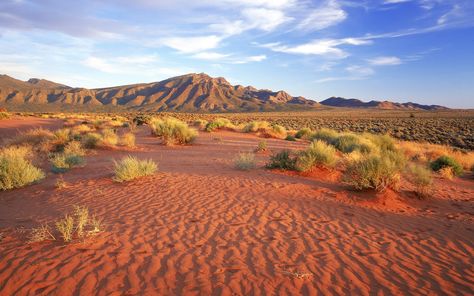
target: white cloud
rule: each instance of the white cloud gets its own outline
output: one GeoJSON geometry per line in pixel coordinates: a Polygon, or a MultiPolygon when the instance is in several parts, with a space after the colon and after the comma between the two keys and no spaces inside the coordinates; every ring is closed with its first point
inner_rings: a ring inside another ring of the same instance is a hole
{"type": "Polygon", "coordinates": [[[382,57],[378,57],[371,59],[369,59],[368,62],[372,65],[379,66],[396,65],[400,65],[402,62],[400,58],[393,56],[380,56],[382,57]]]}
{"type": "Polygon", "coordinates": [[[250,56],[239,59],[232,62],[230,63],[237,64],[245,64],[251,62],[259,62],[264,60],[267,58],[266,55],[258,55],[254,56],[250,56]]]}
{"type": "Polygon", "coordinates": [[[350,38],[346,38],[342,39],[319,39],[311,41],[311,42],[294,46],[281,45],[280,43],[272,43],[260,45],[274,51],[279,52],[294,54],[313,55],[320,55],[325,56],[331,58],[335,58],[339,59],[348,57],[349,54],[337,46],[344,45],[364,45],[371,44],[371,41],[366,39],[350,38]]]}
{"type": "Polygon", "coordinates": [[[245,9],[241,14],[246,18],[248,25],[248,29],[252,29],[254,28],[266,31],[272,31],[280,25],[292,19],[286,16],[281,10],[270,9],[262,8],[251,8],[249,9],[245,9]]]}
{"type": "Polygon", "coordinates": [[[183,53],[194,53],[216,48],[219,44],[222,39],[223,38],[215,35],[208,35],[210,36],[186,37],[177,37],[165,38],[161,40],[161,43],[169,47],[177,50],[183,53]]]}
{"type": "Polygon", "coordinates": [[[339,3],[335,0],[327,0],[321,5],[315,9],[298,24],[297,28],[300,29],[309,31],[316,30],[320,30],[337,24],[345,20],[347,16],[346,12],[342,9],[339,3]]]}
{"type": "Polygon", "coordinates": [[[364,66],[354,65],[352,66],[350,66],[345,69],[347,72],[357,77],[363,76],[362,77],[373,75],[375,72],[372,68],[364,66]]]}
{"type": "Polygon", "coordinates": [[[462,17],[463,13],[461,6],[457,5],[454,5],[450,11],[444,14],[437,20],[437,24],[439,25],[443,25],[449,22],[450,20],[460,18],[458,17],[462,17]]]}
{"type": "Polygon", "coordinates": [[[387,4],[394,4],[408,2],[413,1],[411,0],[386,0],[382,3],[387,4]]]}
{"type": "Polygon", "coordinates": [[[104,59],[96,57],[91,56],[82,61],[82,64],[90,68],[92,68],[103,72],[110,73],[116,73],[117,69],[113,65],[109,63],[104,59]]]}
{"type": "Polygon", "coordinates": [[[223,54],[215,52],[201,52],[196,54],[195,53],[192,57],[197,59],[208,60],[220,60],[226,58],[230,56],[229,54],[223,54]]]}

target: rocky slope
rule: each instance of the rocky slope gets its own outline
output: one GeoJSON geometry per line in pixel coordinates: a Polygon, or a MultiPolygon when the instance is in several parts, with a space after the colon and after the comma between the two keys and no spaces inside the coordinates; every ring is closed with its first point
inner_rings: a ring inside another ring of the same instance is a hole
{"type": "Polygon", "coordinates": [[[321,105],[336,107],[361,108],[371,108],[391,110],[395,110],[399,109],[406,110],[444,110],[449,108],[443,106],[435,105],[424,105],[410,102],[406,103],[399,103],[388,101],[377,101],[373,100],[368,102],[364,102],[360,100],[356,99],[349,99],[338,97],[332,97],[320,102],[321,105]]]}

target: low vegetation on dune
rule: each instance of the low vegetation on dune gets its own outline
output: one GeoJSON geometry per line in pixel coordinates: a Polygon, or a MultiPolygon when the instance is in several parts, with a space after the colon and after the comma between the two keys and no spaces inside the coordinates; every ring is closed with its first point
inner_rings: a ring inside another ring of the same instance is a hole
{"type": "Polygon", "coordinates": [[[43,224],[37,228],[33,228],[29,237],[29,242],[32,243],[40,242],[44,241],[61,239],[67,243],[77,239],[82,239],[94,235],[103,231],[104,229],[103,219],[99,218],[95,215],[91,215],[88,208],[83,206],[74,206],[72,212],[65,214],[63,218],[55,221],[54,224],[54,228],[52,228],[47,224],[43,224]]]}
{"type": "Polygon", "coordinates": [[[431,163],[431,168],[435,171],[437,172],[444,169],[448,169],[452,170],[453,174],[456,176],[460,176],[463,172],[463,168],[454,158],[444,155],[438,158],[431,163]]]}
{"type": "Polygon", "coordinates": [[[114,161],[114,181],[120,182],[129,181],[141,177],[153,175],[157,171],[158,167],[156,163],[152,159],[144,160],[140,160],[137,158],[132,156],[128,156],[123,158],[119,161],[114,161]]]}
{"type": "Polygon", "coordinates": [[[415,188],[415,192],[419,198],[425,198],[429,196],[431,192],[431,188],[433,181],[432,174],[430,170],[420,165],[413,164],[409,168],[409,179],[410,183],[412,183],[415,188]]]}
{"type": "Polygon", "coordinates": [[[10,118],[10,116],[8,112],[4,111],[0,111],[0,120],[2,120],[10,118]]]}
{"type": "Polygon", "coordinates": [[[35,147],[38,147],[45,143],[52,141],[55,137],[51,131],[41,128],[32,129],[21,133],[16,136],[8,141],[6,145],[31,145],[35,147]]]}
{"type": "Polygon", "coordinates": [[[175,118],[169,117],[161,119],[155,119],[150,122],[150,127],[153,135],[159,137],[163,140],[163,145],[182,145],[191,143],[196,139],[198,132],[194,129],[189,127],[186,123],[175,118]]]}
{"type": "Polygon", "coordinates": [[[74,167],[81,165],[85,162],[84,157],[86,153],[82,147],[80,142],[76,141],[72,141],[65,146],[63,151],[59,153],[55,153],[50,156],[50,160],[52,164],[52,171],[55,173],[63,173],[74,167]]]}
{"type": "Polygon", "coordinates": [[[255,156],[253,153],[239,153],[234,159],[234,167],[240,170],[248,170],[252,169],[256,167],[256,163],[255,156]]]}
{"type": "Polygon", "coordinates": [[[31,163],[31,148],[24,146],[22,147],[8,147],[0,150],[0,190],[8,190],[25,186],[43,179],[45,175],[42,171],[31,163]]]}
{"type": "Polygon", "coordinates": [[[210,132],[220,129],[224,129],[224,128],[233,130],[235,127],[229,119],[223,118],[217,118],[207,123],[205,127],[205,131],[210,132]]]}
{"type": "Polygon", "coordinates": [[[281,151],[270,156],[270,160],[266,167],[270,169],[295,170],[296,161],[296,157],[291,150],[283,150],[281,151]]]}
{"type": "Polygon", "coordinates": [[[135,145],[136,138],[134,134],[130,132],[123,134],[120,140],[120,144],[123,146],[130,147],[132,148],[136,146],[135,145]]]}
{"type": "Polygon", "coordinates": [[[261,140],[263,141],[259,141],[256,150],[255,148],[255,152],[266,152],[268,149],[267,141],[265,140],[261,140]]]}
{"type": "Polygon", "coordinates": [[[336,151],[334,147],[322,141],[318,140],[311,143],[309,147],[306,150],[299,152],[296,158],[295,168],[299,171],[305,172],[310,170],[317,166],[329,167],[333,167],[336,163],[337,159],[336,155],[336,151]]]}

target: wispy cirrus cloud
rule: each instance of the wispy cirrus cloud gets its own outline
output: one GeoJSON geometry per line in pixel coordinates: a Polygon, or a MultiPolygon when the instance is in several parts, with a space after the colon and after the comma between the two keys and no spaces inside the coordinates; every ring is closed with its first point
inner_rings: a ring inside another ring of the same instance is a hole
{"type": "Polygon", "coordinates": [[[298,29],[308,31],[321,30],[335,25],[343,21],[347,18],[347,14],[342,8],[338,1],[334,0],[328,0],[323,2],[317,7],[311,10],[311,12],[295,27],[298,29]]]}
{"type": "Polygon", "coordinates": [[[376,57],[368,60],[369,64],[376,66],[381,66],[398,65],[402,64],[402,60],[400,58],[393,56],[379,56],[381,57],[376,57]]]}

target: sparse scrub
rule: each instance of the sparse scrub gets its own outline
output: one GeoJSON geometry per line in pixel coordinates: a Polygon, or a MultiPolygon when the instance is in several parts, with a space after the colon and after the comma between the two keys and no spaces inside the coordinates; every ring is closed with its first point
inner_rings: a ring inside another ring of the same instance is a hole
{"type": "Polygon", "coordinates": [[[120,182],[129,181],[141,177],[152,175],[156,172],[158,168],[156,163],[152,159],[146,160],[140,160],[132,156],[123,157],[119,162],[115,161],[114,164],[114,169],[115,175],[114,180],[120,182]]]}
{"type": "Polygon", "coordinates": [[[10,145],[30,145],[37,146],[43,143],[48,142],[54,139],[54,135],[51,131],[41,128],[36,128],[38,129],[34,129],[21,133],[12,139],[7,143],[10,145]]]}
{"type": "Polygon", "coordinates": [[[333,146],[329,145],[321,140],[316,141],[312,142],[309,148],[299,153],[296,160],[295,166],[298,171],[310,171],[313,167],[317,166],[332,167],[336,162],[336,152],[333,146]]]}
{"type": "Polygon", "coordinates": [[[97,133],[93,132],[94,133],[88,133],[83,136],[82,141],[83,146],[88,149],[93,149],[97,147],[101,139],[101,135],[97,133]]]}
{"type": "Polygon", "coordinates": [[[415,192],[420,198],[424,198],[430,196],[430,190],[432,183],[432,176],[431,171],[421,166],[417,165],[413,165],[409,167],[409,180],[415,187],[415,192]]]}
{"type": "Polygon", "coordinates": [[[296,141],[296,138],[295,137],[291,135],[287,135],[285,139],[287,141],[296,141]]]}
{"type": "Polygon", "coordinates": [[[454,175],[456,176],[460,176],[463,172],[463,168],[454,158],[445,155],[441,156],[431,163],[431,169],[437,172],[447,167],[451,168],[454,175]]]}
{"type": "Polygon", "coordinates": [[[388,152],[384,155],[374,154],[365,155],[359,159],[348,163],[344,176],[344,181],[358,190],[370,189],[374,189],[378,191],[382,191],[389,187],[397,190],[404,164],[404,160],[402,154],[395,152],[388,152]]]}
{"type": "Polygon", "coordinates": [[[330,129],[322,128],[313,133],[310,138],[312,140],[321,140],[327,143],[328,144],[334,145],[335,141],[338,137],[338,133],[335,131],[330,129]]]}
{"type": "Polygon", "coordinates": [[[120,144],[123,146],[130,147],[135,147],[135,135],[132,133],[131,132],[123,134],[120,140],[120,144]]]}
{"type": "Polygon", "coordinates": [[[309,139],[313,133],[311,129],[307,128],[302,128],[304,129],[300,129],[295,135],[295,138],[302,139],[309,139]]]}
{"type": "Polygon", "coordinates": [[[62,175],[61,174],[57,180],[56,179],[55,187],[58,189],[62,189],[67,187],[67,183],[65,181],[62,175]]]}
{"type": "Polygon", "coordinates": [[[10,118],[10,117],[9,113],[2,111],[0,111],[0,120],[2,120],[10,118]]]}
{"type": "Polygon", "coordinates": [[[214,120],[209,122],[208,122],[205,128],[205,131],[210,132],[215,131],[213,130],[225,128],[234,129],[234,126],[230,120],[226,118],[218,118],[214,120]]]}
{"type": "Polygon", "coordinates": [[[87,225],[89,218],[89,211],[87,207],[81,206],[77,206],[77,204],[74,208],[73,214],[75,218],[76,224],[75,230],[78,236],[81,237],[84,235],[84,230],[87,225]]]}
{"type": "Polygon", "coordinates": [[[55,173],[63,173],[72,168],[80,165],[84,163],[84,158],[85,152],[82,148],[80,142],[74,141],[67,144],[62,153],[56,153],[51,155],[50,159],[52,166],[52,171],[55,173]]]}
{"type": "Polygon", "coordinates": [[[105,129],[102,131],[102,135],[99,141],[99,145],[101,146],[108,147],[112,147],[118,144],[119,138],[115,131],[111,129],[105,129]]]}
{"type": "Polygon", "coordinates": [[[451,180],[455,177],[455,173],[452,167],[443,167],[437,171],[442,178],[444,179],[451,180]]]}
{"type": "Polygon", "coordinates": [[[289,150],[284,150],[275,154],[270,157],[270,161],[266,166],[267,168],[272,169],[294,170],[295,169],[296,159],[292,154],[293,153],[289,150]]]}
{"type": "Polygon", "coordinates": [[[252,169],[256,167],[256,163],[255,156],[253,153],[239,153],[235,159],[234,160],[234,167],[240,170],[248,170],[252,169]]]}
{"type": "Polygon", "coordinates": [[[263,152],[267,151],[268,147],[267,149],[267,141],[263,140],[261,141],[259,141],[259,142],[256,149],[254,150],[257,152],[263,152]]]}
{"type": "Polygon", "coordinates": [[[266,121],[253,121],[244,126],[244,127],[242,130],[242,131],[247,133],[252,132],[262,131],[266,130],[270,128],[270,124],[266,121]]]}
{"type": "Polygon", "coordinates": [[[48,240],[56,240],[55,236],[54,236],[50,227],[48,224],[43,224],[37,228],[33,228],[30,234],[28,242],[31,243],[40,242],[48,240]]]}
{"type": "Polygon", "coordinates": [[[23,146],[24,147],[11,147],[0,149],[0,190],[7,190],[22,187],[40,180],[45,177],[44,173],[30,162],[29,158],[31,154],[31,149],[23,146]]]}
{"type": "Polygon", "coordinates": [[[73,237],[74,229],[74,221],[73,217],[69,215],[65,215],[63,219],[60,220],[55,223],[56,229],[61,235],[61,238],[62,236],[64,242],[68,242],[72,241],[73,237]]]}
{"type": "Polygon", "coordinates": [[[285,128],[283,126],[279,125],[272,125],[270,129],[265,130],[263,133],[266,136],[272,137],[274,138],[283,139],[287,136],[287,132],[285,128]]]}
{"type": "Polygon", "coordinates": [[[164,145],[179,145],[188,144],[194,141],[197,136],[197,131],[191,128],[184,122],[174,118],[168,117],[166,118],[153,120],[150,124],[152,130],[152,134],[156,136],[161,137],[164,145]]]}

